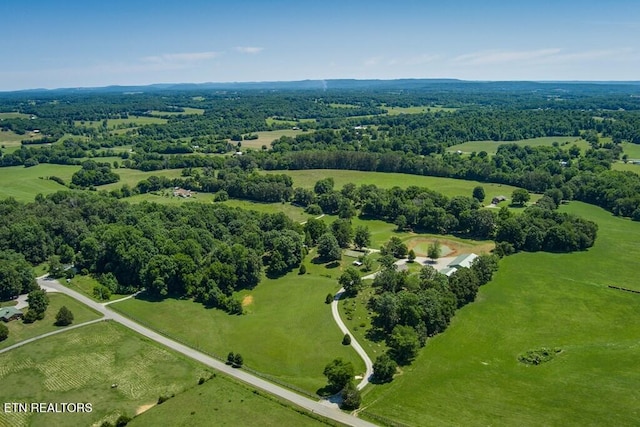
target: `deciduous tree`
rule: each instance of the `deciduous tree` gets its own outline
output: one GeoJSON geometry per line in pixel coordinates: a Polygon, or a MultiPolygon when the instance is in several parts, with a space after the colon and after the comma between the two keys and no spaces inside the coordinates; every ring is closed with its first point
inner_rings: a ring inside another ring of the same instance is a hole
{"type": "Polygon", "coordinates": [[[56,325],[61,326],[65,326],[69,325],[73,322],[74,318],[73,314],[66,306],[62,306],[56,315],[56,325]]]}
{"type": "Polygon", "coordinates": [[[390,357],[388,353],[384,353],[377,357],[373,365],[373,375],[376,382],[384,383],[392,381],[392,380],[397,368],[397,363],[390,357]]]}
{"type": "Polygon", "coordinates": [[[318,255],[323,259],[327,261],[333,261],[341,259],[341,250],[337,240],[332,233],[325,233],[319,238],[318,243],[318,255]]]}
{"type": "Polygon", "coordinates": [[[354,369],[351,362],[346,362],[341,358],[337,358],[325,366],[323,373],[327,378],[329,385],[334,391],[338,391],[344,388],[346,384],[353,380],[354,374],[354,369]]]}

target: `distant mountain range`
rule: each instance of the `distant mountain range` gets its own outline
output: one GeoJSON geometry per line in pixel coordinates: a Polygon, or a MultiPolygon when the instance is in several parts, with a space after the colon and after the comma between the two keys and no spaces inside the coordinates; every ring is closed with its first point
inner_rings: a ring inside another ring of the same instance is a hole
{"type": "Polygon", "coordinates": [[[325,80],[275,81],[270,82],[184,83],[164,83],[136,86],[117,86],[45,89],[33,89],[9,92],[3,93],[56,92],[91,92],[104,93],[111,92],[115,93],[138,92],[217,90],[368,90],[434,90],[464,89],[479,90],[484,89],[501,91],[515,91],[545,89],[574,89],[579,86],[583,89],[590,87],[602,91],[604,86],[608,87],[615,92],[631,90],[635,92],[640,85],[640,81],[473,81],[453,79],[405,79],[383,80],[371,79],[367,80],[349,79],[329,79],[325,80]]]}

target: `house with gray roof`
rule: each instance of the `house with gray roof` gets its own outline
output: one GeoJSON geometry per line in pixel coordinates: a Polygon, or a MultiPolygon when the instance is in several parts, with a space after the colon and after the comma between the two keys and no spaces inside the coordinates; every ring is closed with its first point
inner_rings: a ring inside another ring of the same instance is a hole
{"type": "Polygon", "coordinates": [[[5,322],[8,322],[23,317],[23,312],[20,310],[12,306],[8,306],[10,307],[4,307],[0,308],[0,319],[5,322]]]}
{"type": "Polygon", "coordinates": [[[440,273],[444,274],[449,277],[459,268],[470,268],[475,260],[478,256],[473,253],[468,254],[462,254],[458,256],[454,259],[444,268],[439,271],[440,273]]]}

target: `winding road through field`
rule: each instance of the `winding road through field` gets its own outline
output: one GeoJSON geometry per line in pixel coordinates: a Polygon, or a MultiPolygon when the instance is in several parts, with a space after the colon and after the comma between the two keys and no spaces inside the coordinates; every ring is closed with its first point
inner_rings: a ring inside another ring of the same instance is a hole
{"type": "Polygon", "coordinates": [[[40,277],[37,282],[41,286],[65,294],[81,302],[105,316],[102,320],[109,319],[115,321],[132,330],[169,348],[237,379],[288,401],[311,412],[347,425],[354,426],[370,427],[376,425],[343,412],[338,409],[300,395],[289,390],[252,375],[241,369],[235,369],[212,357],[170,339],[152,330],[147,328],[76,291],[69,289],[56,280],[40,277]]]}
{"type": "Polygon", "coordinates": [[[340,299],[344,293],[345,289],[341,288],[335,296],[331,305],[332,313],[334,320],[342,332],[351,336],[351,345],[365,363],[366,370],[361,382],[356,386],[359,390],[363,389],[369,382],[370,378],[373,374],[373,365],[372,361],[366,352],[349,331],[339,315],[338,304],[340,299]]]}

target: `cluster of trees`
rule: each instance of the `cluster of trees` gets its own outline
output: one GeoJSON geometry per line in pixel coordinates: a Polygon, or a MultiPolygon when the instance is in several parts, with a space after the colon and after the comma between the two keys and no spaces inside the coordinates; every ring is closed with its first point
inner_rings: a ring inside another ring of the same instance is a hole
{"type": "Polygon", "coordinates": [[[570,214],[560,213],[555,210],[556,205],[551,197],[545,196],[538,201],[536,205],[527,207],[522,214],[516,215],[505,209],[501,209],[498,215],[499,220],[496,230],[495,239],[497,243],[496,250],[503,255],[507,255],[516,251],[523,250],[532,252],[544,250],[550,252],[569,252],[588,249],[594,244],[597,234],[598,224],[570,214]]]}
{"type": "Polygon", "coordinates": [[[259,282],[264,264],[270,274],[281,274],[298,266],[302,258],[304,233],[301,226],[282,214],[260,214],[220,205],[186,204],[178,206],[164,206],[152,204],[131,205],[102,194],[70,192],[59,192],[25,205],[9,199],[0,202],[3,222],[0,226],[1,271],[6,273],[8,286],[2,288],[8,298],[32,286],[33,274],[26,264],[43,262],[55,254],[64,263],[74,262],[79,271],[97,276],[100,282],[96,294],[108,296],[108,292],[128,293],[144,288],[154,297],[163,298],[168,295],[189,298],[236,313],[242,312],[241,304],[230,296],[238,289],[255,287],[259,282]]]}
{"type": "Polygon", "coordinates": [[[323,374],[327,377],[328,383],[327,389],[331,393],[341,393],[342,401],[341,408],[347,410],[353,410],[359,408],[361,401],[361,396],[359,391],[354,383],[354,368],[351,362],[345,362],[342,358],[337,358],[326,365],[323,374]]]}
{"type": "Polygon", "coordinates": [[[77,186],[82,187],[97,186],[116,182],[120,179],[119,175],[113,172],[109,163],[98,163],[92,160],[87,160],[82,163],[82,168],[72,175],[72,183],[77,186]]]}
{"type": "Polygon", "coordinates": [[[398,271],[393,264],[386,265],[374,279],[373,283],[376,293],[369,301],[368,307],[374,314],[372,336],[384,337],[389,348],[389,353],[379,356],[374,366],[374,376],[378,382],[386,382],[391,380],[396,369],[396,364],[403,365],[410,364],[429,337],[444,331],[447,327],[456,310],[474,300],[479,287],[491,280],[493,273],[497,270],[498,260],[497,255],[482,255],[475,259],[471,268],[460,268],[448,277],[438,272],[430,265],[423,266],[418,275],[410,274],[406,271],[398,271]]]}
{"type": "MultiPolygon", "coordinates": [[[[526,208],[521,215],[515,215],[505,207],[499,210],[482,209],[478,198],[484,198],[482,187],[474,188],[473,197],[461,196],[448,197],[430,189],[413,186],[403,188],[382,189],[372,185],[362,185],[358,187],[352,184],[345,185],[340,192],[333,190],[331,177],[316,182],[315,193],[311,195],[310,203],[319,202],[324,198],[335,199],[338,215],[348,217],[337,221],[332,226],[332,231],[340,247],[347,247],[357,236],[356,246],[367,246],[369,237],[366,230],[351,230],[348,219],[359,210],[362,217],[379,219],[396,224],[399,230],[413,230],[432,233],[447,234],[451,233],[482,239],[493,239],[503,243],[502,248],[506,254],[517,250],[565,252],[587,249],[593,245],[597,231],[596,224],[568,214],[560,214],[556,210],[564,196],[560,189],[549,190],[535,206],[526,208]]],[[[399,239],[392,239],[382,250],[398,258],[405,257],[409,252],[399,239]]],[[[305,226],[311,242],[316,242],[327,230],[321,221],[310,221],[305,226]]],[[[524,205],[531,195],[525,190],[514,190],[512,197],[514,204],[524,205]]],[[[318,252],[328,259],[338,259],[328,255],[333,244],[328,237],[323,240],[318,252]]]]}
{"type": "Polygon", "coordinates": [[[21,253],[16,252],[12,250],[0,250],[0,301],[6,301],[14,298],[21,294],[26,294],[38,288],[35,278],[34,272],[30,264],[21,253]]]}
{"type": "Polygon", "coordinates": [[[618,157],[621,151],[620,147],[612,144],[609,148],[588,149],[583,156],[579,147],[573,145],[567,149],[560,146],[543,146],[533,147],[514,144],[504,144],[499,147],[495,156],[489,156],[486,152],[472,153],[468,156],[447,152],[425,155],[401,151],[370,152],[361,150],[355,150],[352,145],[342,150],[330,147],[324,150],[287,151],[280,153],[252,153],[254,159],[262,168],[270,170],[296,169],[336,169],[406,173],[410,174],[448,177],[509,184],[540,192],[553,188],[562,188],[569,180],[583,171],[600,172],[609,169],[612,161],[618,157]]]}
{"type": "Polygon", "coordinates": [[[24,316],[23,319],[25,323],[32,323],[37,320],[42,320],[44,316],[49,304],[49,300],[48,296],[45,290],[40,289],[29,291],[27,300],[28,304],[28,308],[27,312],[24,316]]]}

